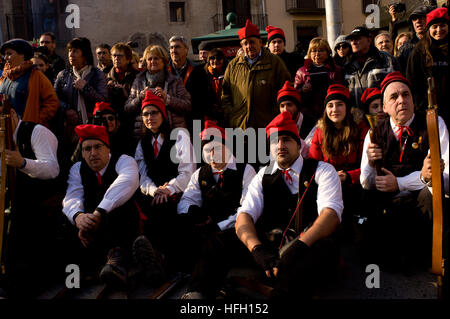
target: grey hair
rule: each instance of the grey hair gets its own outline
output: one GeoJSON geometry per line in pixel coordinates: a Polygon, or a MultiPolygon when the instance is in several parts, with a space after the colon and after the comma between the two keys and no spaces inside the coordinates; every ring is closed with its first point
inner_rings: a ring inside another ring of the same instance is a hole
{"type": "Polygon", "coordinates": [[[189,45],[187,39],[183,36],[179,35],[175,35],[173,36],[169,39],[169,43],[173,42],[178,41],[182,42],[186,48],[189,48],[189,45]]]}

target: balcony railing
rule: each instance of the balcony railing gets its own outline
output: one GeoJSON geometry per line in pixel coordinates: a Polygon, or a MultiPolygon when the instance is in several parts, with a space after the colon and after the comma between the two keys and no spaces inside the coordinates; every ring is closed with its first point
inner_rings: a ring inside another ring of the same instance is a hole
{"type": "MultiPolygon", "coordinates": [[[[249,18],[252,22],[254,24],[258,26],[260,30],[264,30],[267,25],[267,15],[257,14],[252,14],[250,15],[236,15],[237,17],[236,26],[240,28],[244,26],[245,26],[246,20],[249,18]]],[[[228,25],[228,23],[225,18],[223,14],[217,14],[212,17],[213,22],[214,32],[222,30],[228,25]]]]}
{"type": "Polygon", "coordinates": [[[286,10],[288,13],[295,14],[325,14],[325,5],[324,0],[286,0],[286,10]]]}

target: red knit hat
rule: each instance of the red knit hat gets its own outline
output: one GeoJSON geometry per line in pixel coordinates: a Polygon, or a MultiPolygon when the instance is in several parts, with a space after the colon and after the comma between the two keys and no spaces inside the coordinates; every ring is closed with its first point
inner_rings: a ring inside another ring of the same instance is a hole
{"type": "Polygon", "coordinates": [[[160,110],[163,115],[164,118],[167,119],[166,107],[162,99],[154,94],[151,90],[147,90],[145,94],[145,97],[142,103],[141,111],[142,110],[147,106],[152,105],[156,107],[160,110]]]}
{"type": "Polygon", "coordinates": [[[292,101],[296,104],[298,108],[300,107],[301,99],[300,93],[293,87],[291,86],[289,81],[285,81],[285,83],[283,87],[278,91],[277,99],[277,103],[278,105],[282,102],[288,100],[292,101]]]}
{"type": "Polygon", "coordinates": [[[406,84],[409,88],[411,90],[412,90],[412,86],[409,80],[403,76],[401,72],[397,71],[388,74],[381,83],[380,85],[381,91],[381,99],[383,100],[384,91],[389,84],[393,82],[402,82],[406,84]]]}
{"type": "Polygon", "coordinates": [[[110,113],[115,114],[115,112],[113,108],[111,107],[111,103],[103,102],[97,102],[95,105],[93,112],[94,117],[95,116],[97,112],[106,113],[110,113]]]}
{"type": "Polygon", "coordinates": [[[364,105],[365,107],[369,105],[374,99],[381,98],[381,91],[377,88],[367,88],[363,93],[362,98],[361,96],[361,101],[364,105]]]}
{"type": "Polygon", "coordinates": [[[247,19],[245,27],[242,28],[237,31],[240,40],[247,39],[245,38],[251,37],[255,37],[260,38],[260,35],[259,28],[250,21],[250,19],[247,19]]]}
{"type": "Polygon", "coordinates": [[[275,27],[268,25],[270,26],[267,26],[265,30],[266,30],[268,39],[267,43],[270,44],[271,41],[276,38],[280,38],[285,42],[286,42],[285,37],[285,35],[284,31],[280,28],[275,27]]]}
{"type": "Polygon", "coordinates": [[[327,91],[327,95],[324,101],[324,105],[327,105],[328,102],[332,100],[341,100],[345,102],[347,106],[348,105],[350,101],[350,93],[347,87],[341,84],[333,84],[329,86],[327,91]]]}
{"type": "Polygon", "coordinates": [[[266,130],[266,135],[268,140],[272,134],[277,133],[280,135],[288,135],[292,137],[300,144],[300,138],[297,126],[292,117],[291,112],[283,112],[278,115],[267,125],[266,130]]]}
{"type": "Polygon", "coordinates": [[[105,126],[101,126],[89,124],[85,124],[83,125],[79,125],[75,127],[75,133],[79,136],[80,140],[81,143],[86,140],[91,139],[96,139],[101,141],[107,145],[109,148],[109,136],[105,126]]]}
{"type": "Polygon", "coordinates": [[[219,126],[214,122],[210,120],[206,120],[204,124],[204,128],[200,134],[199,135],[200,137],[202,142],[209,139],[214,136],[221,137],[222,141],[226,141],[227,140],[225,132],[225,129],[219,126]]]}
{"type": "Polygon", "coordinates": [[[443,7],[435,9],[427,14],[426,19],[426,25],[428,29],[430,26],[439,22],[443,22],[448,24],[449,20],[448,9],[443,7]]]}

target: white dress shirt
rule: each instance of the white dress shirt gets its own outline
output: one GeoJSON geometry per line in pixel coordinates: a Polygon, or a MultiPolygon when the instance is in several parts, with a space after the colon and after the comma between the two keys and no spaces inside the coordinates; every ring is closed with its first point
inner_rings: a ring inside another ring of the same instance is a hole
{"type": "MultiPolygon", "coordinates": [[[[37,123],[32,132],[31,139],[31,147],[35,155],[36,160],[25,158],[26,162],[26,166],[22,169],[18,169],[22,172],[26,174],[30,177],[44,180],[56,178],[59,173],[59,166],[57,156],[58,141],[55,135],[47,128],[37,123]]],[[[16,144],[17,141],[17,133],[22,121],[20,120],[13,135],[13,139],[16,144]]]]}
{"type": "MultiPolygon", "coordinates": [[[[104,209],[107,213],[119,207],[127,202],[132,197],[139,186],[139,174],[136,162],[133,157],[123,154],[119,158],[116,164],[115,169],[118,175],[114,182],[110,186],[105,193],[103,198],[98,207],[104,209]]],[[[78,212],[84,212],[84,190],[80,173],[81,162],[77,162],[72,167],[69,174],[68,185],[66,195],[63,201],[63,212],[74,225],[73,216],[78,212]]],[[[98,173],[103,176],[109,164],[109,161],[107,166],[98,173]]],[[[85,212],[89,213],[93,212],[85,212]]]]}
{"type": "MultiPolygon", "coordinates": [[[[189,135],[182,130],[179,130],[175,144],[176,154],[176,161],[178,161],[178,175],[170,180],[167,187],[172,194],[183,192],[188,184],[191,177],[196,168],[195,156],[189,135]]],[[[139,168],[140,178],[140,186],[141,192],[145,195],[154,196],[155,193],[158,187],[147,174],[147,168],[141,143],[141,140],[136,148],[135,158],[139,168]]],[[[160,151],[164,140],[164,139],[160,133],[157,138],[158,148],[160,151]]],[[[151,142],[154,143],[154,136],[151,142]]]]}
{"type": "MultiPolygon", "coordinates": [[[[361,164],[361,171],[360,180],[361,184],[364,189],[376,189],[375,182],[376,172],[375,168],[370,166],[368,162],[367,149],[370,142],[370,134],[368,133],[365,138],[363,149],[361,164]]],[[[446,194],[449,192],[449,139],[448,130],[442,118],[438,116],[439,133],[440,139],[441,157],[444,159],[445,167],[443,174],[443,181],[446,194]]],[[[410,191],[415,191],[423,189],[424,185],[420,180],[420,169],[402,177],[397,177],[397,182],[400,192],[398,196],[406,195],[410,191]]],[[[396,138],[398,140],[397,132],[398,128],[390,118],[390,124],[396,138]]],[[[415,115],[405,124],[405,126],[409,126],[413,120],[415,115]]]]}
{"type": "MultiPolygon", "coordinates": [[[[200,169],[197,169],[192,176],[186,189],[179,203],[177,208],[178,214],[182,214],[187,213],[190,206],[195,205],[201,207],[203,203],[202,198],[201,189],[199,183],[199,175],[200,169]]],[[[247,164],[244,171],[242,185],[242,195],[240,201],[241,205],[246,195],[249,186],[256,173],[254,169],[251,165],[247,164]]],[[[220,229],[223,230],[228,229],[234,227],[237,215],[233,214],[226,219],[217,223],[220,229]]],[[[233,155],[230,160],[227,164],[222,171],[222,173],[228,169],[237,170],[236,160],[233,155]]],[[[220,175],[217,174],[213,175],[216,182],[218,181],[220,175]]],[[[213,168],[212,169],[212,173],[219,172],[219,171],[213,168]]]]}
{"type": "MultiPolygon", "coordinates": [[[[318,184],[317,197],[317,204],[318,214],[319,216],[324,208],[330,208],[334,210],[340,221],[343,209],[343,202],[342,197],[341,182],[337,173],[333,166],[325,162],[319,161],[314,180],[318,184]]],[[[252,217],[255,224],[263,212],[264,204],[264,199],[262,183],[266,168],[265,166],[258,173],[252,181],[241,207],[238,210],[238,215],[244,212],[248,214],[252,217]]],[[[284,173],[282,177],[292,194],[298,193],[299,178],[303,164],[303,159],[300,155],[295,162],[291,165],[289,173],[292,178],[292,183],[287,182],[284,173]]],[[[279,167],[276,161],[270,173],[274,174],[279,167]]],[[[280,201],[285,200],[280,197],[280,201]]]]}

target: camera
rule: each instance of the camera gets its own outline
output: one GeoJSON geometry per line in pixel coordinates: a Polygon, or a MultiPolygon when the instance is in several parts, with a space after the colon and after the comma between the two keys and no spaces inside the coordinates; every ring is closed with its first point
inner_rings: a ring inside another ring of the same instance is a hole
{"type": "Polygon", "coordinates": [[[405,12],[406,10],[406,5],[404,3],[396,2],[398,3],[393,3],[389,5],[389,7],[392,6],[394,7],[394,11],[397,13],[405,12]]]}
{"type": "Polygon", "coordinates": [[[97,112],[94,117],[93,119],[93,123],[94,125],[103,126],[107,127],[108,125],[107,120],[102,117],[102,113],[101,112],[97,112]]]}

